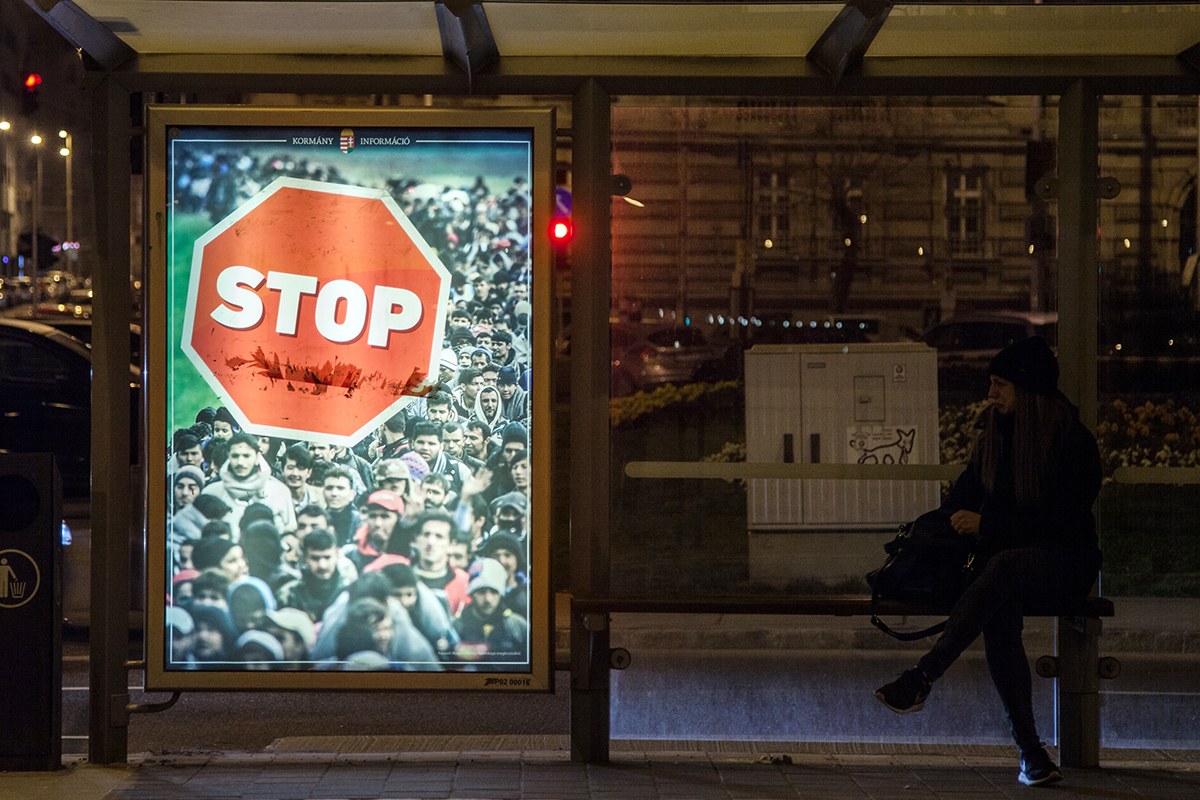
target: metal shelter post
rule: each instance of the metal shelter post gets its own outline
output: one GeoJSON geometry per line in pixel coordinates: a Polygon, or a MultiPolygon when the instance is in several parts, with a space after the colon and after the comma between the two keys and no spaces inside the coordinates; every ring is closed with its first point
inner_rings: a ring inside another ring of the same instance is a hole
{"type": "Polygon", "coordinates": [[[130,289],[130,94],[111,79],[102,79],[92,87],[93,131],[93,174],[96,212],[98,257],[93,274],[92,471],[91,496],[92,545],[91,554],[89,761],[100,764],[124,763],[128,755],[128,700],[126,661],[129,647],[131,505],[129,347],[131,304],[130,289]]]}
{"type": "Polygon", "coordinates": [[[1087,81],[1078,81],[1062,94],[1060,102],[1058,161],[1058,215],[1059,225],[1058,248],[1058,308],[1059,312],[1058,351],[1061,367],[1060,387],[1070,400],[1079,406],[1084,424],[1094,430],[1097,419],[1097,355],[1099,283],[1098,248],[1098,96],[1087,81]]]}
{"type": "MultiPolygon", "coordinates": [[[[610,379],[611,233],[611,97],[595,80],[588,80],[576,94],[573,102],[572,211],[576,231],[572,246],[572,348],[571,371],[571,583],[574,596],[606,596],[609,587],[610,447],[609,415],[610,379]]],[[[607,614],[589,614],[586,621],[573,611],[571,617],[571,687],[570,720],[572,760],[593,763],[608,761],[610,697],[607,614]]]]}
{"type": "MultiPolygon", "coordinates": [[[[1061,367],[1060,387],[1067,397],[1079,406],[1083,423],[1094,431],[1097,420],[1097,356],[1099,279],[1098,264],[1098,157],[1099,151],[1098,98],[1094,88],[1086,81],[1076,81],[1060,96],[1058,163],[1059,188],[1058,193],[1058,307],[1059,311],[1058,354],[1061,367]]],[[[1091,630],[1077,630],[1061,617],[1055,626],[1061,668],[1057,680],[1057,722],[1060,757],[1065,767],[1098,767],[1100,738],[1097,644],[1100,622],[1095,620],[1091,630]]]]}

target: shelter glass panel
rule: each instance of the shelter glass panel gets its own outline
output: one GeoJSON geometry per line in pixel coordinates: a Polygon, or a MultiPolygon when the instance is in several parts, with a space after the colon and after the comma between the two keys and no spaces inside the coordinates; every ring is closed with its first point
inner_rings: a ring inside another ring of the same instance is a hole
{"type": "MultiPolygon", "coordinates": [[[[631,201],[613,200],[611,588],[616,595],[649,597],[863,595],[898,526],[937,506],[968,457],[977,418],[986,405],[988,361],[1003,347],[1036,332],[1054,338],[1057,268],[1054,241],[1029,241],[1055,215],[1054,203],[1035,196],[1036,181],[1054,167],[1043,155],[1058,134],[1057,98],[868,98],[853,101],[622,99],[613,110],[614,170],[632,178],[631,201]]],[[[641,644],[631,667],[615,678],[614,737],[1007,743],[1007,729],[980,649],[972,649],[942,692],[970,713],[922,716],[917,728],[879,708],[872,691],[912,663],[929,640],[898,650],[863,617],[721,617],[660,629],[614,616],[614,642],[641,644]],[[709,714],[678,713],[697,692],[722,692],[730,682],[764,688],[750,715],[739,702],[709,714]],[[665,640],[688,654],[663,653],[665,640]],[[670,669],[670,687],[656,676],[670,669]]],[[[1031,619],[1025,635],[1031,654],[1053,651],[1053,624],[1031,619]]],[[[1053,684],[1035,683],[1035,710],[1052,740],[1053,684]]]]}
{"type": "Polygon", "coordinates": [[[1053,224],[1054,202],[1037,198],[1035,185],[1054,165],[1044,154],[1058,133],[1056,99],[1006,98],[873,98],[845,101],[630,98],[614,105],[613,171],[631,176],[633,191],[613,205],[612,407],[613,527],[611,547],[613,592],[629,595],[866,593],[864,575],[883,560],[882,546],[904,522],[937,505],[955,470],[869,479],[818,471],[836,465],[934,467],[965,463],[975,419],[986,402],[988,361],[1001,347],[1037,332],[1054,337],[1056,261],[1053,239],[1032,241],[1029,234],[1053,224]],[[747,473],[747,465],[778,464],[779,474],[747,473]]]}
{"type": "Polygon", "coordinates": [[[1097,429],[1105,477],[1099,505],[1100,538],[1104,554],[1101,593],[1114,597],[1117,614],[1102,640],[1103,653],[1123,663],[1120,678],[1103,682],[1102,738],[1106,746],[1194,747],[1197,737],[1194,721],[1200,710],[1194,677],[1198,664],[1196,631],[1200,613],[1200,508],[1196,486],[1200,472],[1200,294],[1195,270],[1197,257],[1196,182],[1198,162],[1197,96],[1105,96],[1100,103],[1100,177],[1119,181],[1119,194],[1100,203],[1100,282],[1097,429]]]}

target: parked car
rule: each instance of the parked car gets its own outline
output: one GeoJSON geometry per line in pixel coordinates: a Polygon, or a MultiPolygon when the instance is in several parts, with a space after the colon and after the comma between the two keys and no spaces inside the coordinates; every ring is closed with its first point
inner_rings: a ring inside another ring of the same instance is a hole
{"type": "MultiPolygon", "coordinates": [[[[64,558],[64,613],[69,623],[86,626],[89,621],[90,550],[91,400],[92,355],[88,344],[50,325],[28,319],[0,318],[0,452],[52,452],[62,479],[64,507],[64,543],[72,539],[64,558]]],[[[140,371],[131,364],[129,370],[131,429],[130,462],[135,493],[140,485],[139,411],[140,371]]],[[[135,520],[131,536],[136,549],[135,565],[141,563],[141,519],[135,520]]],[[[134,587],[140,587],[141,569],[134,571],[134,587]]],[[[134,508],[140,507],[141,498],[135,497],[134,508]]],[[[140,588],[133,595],[140,597],[140,588]]]]}
{"type": "Polygon", "coordinates": [[[922,341],[938,350],[940,362],[986,365],[995,354],[1008,345],[1034,335],[1042,335],[1053,348],[1057,340],[1057,312],[995,312],[955,316],[932,328],[921,337],[922,341]]]}
{"type": "Polygon", "coordinates": [[[15,277],[6,279],[5,286],[5,293],[9,300],[8,307],[30,302],[32,297],[32,279],[27,277],[15,277]]]}
{"type": "Polygon", "coordinates": [[[54,452],[63,481],[64,495],[71,497],[85,497],[90,491],[91,354],[86,344],[54,327],[30,320],[4,319],[0,321],[0,448],[7,452],[54,452]]]}
{"type": "Polygon", "coordinates": [[[645,327],[629,323],[614,323],[611,328],[612,395],[622,396],[668,383],[680,384],[689,382],[718,380],[724,377],[737,377],[737,367],[729,362],[730,344],[711,341],[699,328],[692,326],[645,327]]]}
{"type": "Polygon", "coordinates": [[[51,270],[38,275],[38,281],[42,299],[57,302],[63,302],[67,300],[78,282],[77,278],[69,273],[61,270],[51,270]]]}
{"type": "MultiPolygon", "coordinates": [[[[38,320],[68,333],[88,345],[92,344],[93,319],[89,316],[85,317],[63,316],[50,316],[38,320]]],[[[142,332],[141,326],[135,323],[130,323],[130,355],[131,363],[136,365],[141,361],[142,332]]]]}
{"type": "Polygon", "coordinates": [[[1004,311],[954,316],[935,326],[922,336],[921,340],[938,351],[939,399],[944,403],[967,403],[983,398],[987,391],[987,368],[992,358],[1004,347],[1034,335],[1042,335],[1053,348],[1057,342],[1057,314],[1053,312],[1029,312],[1004,311]]]}
{"type": "MultiPolygon", "coordinates": [[[[1200,321],[1195,313],[1182,310],[1138,310],[1122,315],[1112,314],[1099,322],[1097,359],[1098,387],[1101,396],[1133,398],[1173,392],[1181,402],[1195,402],[1200,391],[1200,321]]],[[[981,396],[986,391],[987,371],[991,358],[1009,343],[1040,334],[1057,350],[1058,314],[1053,312],[998,312],[956,316],[929,330],[921,339],[938,350],[939,392],[943,402],[960,402],[981,396]]]]}
{"type": "Polygon", "coordinates": [[[1169,393],[1178,403],[1194,407],[1200,400],[1200,314],[1192,310],[1176,309],[1133,309],[1122,315],[1102,320],[1099,331],[1098,354],[1098,386],[1101,396],[1120,396],[1127,401],[1139,401],[1169,393]]]}

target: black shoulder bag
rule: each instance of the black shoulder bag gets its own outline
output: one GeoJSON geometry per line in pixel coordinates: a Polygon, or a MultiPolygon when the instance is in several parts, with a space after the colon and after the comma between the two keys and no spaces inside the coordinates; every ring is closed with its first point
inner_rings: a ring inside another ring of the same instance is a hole
{"type": "Polygon", "coordinates": [[[883,565],[865,577],[872,590],[871,622],[881,631],[902,641],[912,641],[939,633],[947,626],[945,621],[918,632],[900,632],[891,628],[878,617],[880,599],[901,601],[939,609],[948,612],[974,578],[974,540],[955,531],[950,522],[950,514],[939,509],[922,515],[912,522],[901,526],[898,535],[884,547],[887,556],[883,565]]]}

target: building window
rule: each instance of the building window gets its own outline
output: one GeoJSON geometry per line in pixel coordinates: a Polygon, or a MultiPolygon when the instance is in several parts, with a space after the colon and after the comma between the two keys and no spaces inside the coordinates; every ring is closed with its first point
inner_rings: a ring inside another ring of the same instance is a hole
{"type": "Polygon", "coordinates": [[[984,234],[984,168],[947,169],[946,219],[947,223],[947,237],[949,254],[959,256],[984,256],[983,240],[984,234]]]}
{"type": "Polygon", "coordinates": [[[757,248],[764,252],[786,252],[789,237],[790,195],[790,174],[782,172],[765,170],[755,173],[755,209],[757,248]]]}

